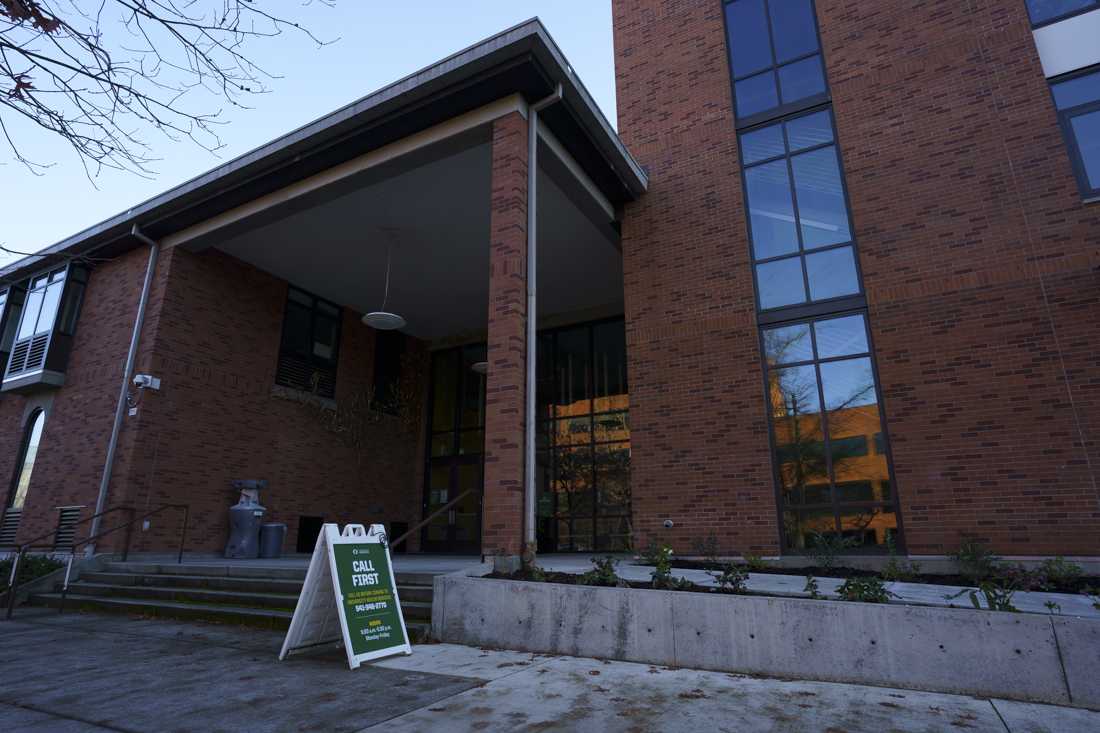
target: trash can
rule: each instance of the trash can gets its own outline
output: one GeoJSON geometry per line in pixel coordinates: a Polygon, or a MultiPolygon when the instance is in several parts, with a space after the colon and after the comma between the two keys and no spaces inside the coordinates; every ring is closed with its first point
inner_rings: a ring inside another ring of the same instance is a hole
{"type": "Polygon", "coordinates": [[[260,558],[280,558],[284,541],[287,533],[287,525],[283,523],[264,523],[260,529],[259,546],[260,546],[259,553],[260,558]]]}
{"type": "Polygon", "coordinates": [[[259,480],[233,481],[233,486],[240,491],[240,498],[237,504],[229,508],[229,524],[230,532],[224,557],[234,559],[256,559],[259,555],[259,536],[265,509],[259,502],[259,490],[266,488],[266,481],[259,480]]]}

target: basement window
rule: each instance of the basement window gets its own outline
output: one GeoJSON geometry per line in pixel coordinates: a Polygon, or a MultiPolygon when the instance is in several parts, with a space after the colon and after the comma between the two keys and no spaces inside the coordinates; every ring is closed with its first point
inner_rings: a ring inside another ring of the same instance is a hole
{"type": "Polygon", "coordinates": [[[1092,67],[1082,72],[1077,72],[1060,78],[1051,84],[1053,98],[1076,178],[1083,197],[1090,199],[1100,196],[1100,67],[1092,67]]]}
{"type": "Polygon", "coordinates": [[[325,398],[335,398],[335,393],[341,313],[341,307],[297,288],[289,287],[275,381],[277,385],[312,393],[325,398]]]}
{"type": "MultiPolygon", "coordinates": [[[[71,263],[35,275],[30,279],[11,343],[2,385],[4,391],[26,391],[41,386],[59,386],[64,383],[64,375],[72,346],[87,279],[87,271],[82,265],[71,263]]],[[[4,327],[5,344],[10,325],[11,320],[4,327]]]]}

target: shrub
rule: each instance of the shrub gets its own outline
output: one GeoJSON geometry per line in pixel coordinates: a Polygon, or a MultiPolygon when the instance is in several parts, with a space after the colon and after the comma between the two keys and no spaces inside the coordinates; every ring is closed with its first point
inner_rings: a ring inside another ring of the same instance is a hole
{"type": "Polygon", "coordinates": [[[1039,567],[1037,572],[1040,587],[1044,590],[1052,590],[1060,587],[1071,586],[1083,576],[1083,570],[1080,566],[1060,556],[1059,557],[1046,559],[1039,567]]]}
{"type": "Polygon", "coordinates": [[[806,582],[803,591],[809,594],[810,599],[821,599],[822,597],[819,591],[817,580],[812,575],[808,575],[806,578],[806,582]]]}
{"type": "Polygon", "coordinates": [[[693,549],[703,562],[711,565],[718,566],[719,562],[718,556],[719,552],[717,538],[712,534],[707,536],[704,540],[696,539],[693,543],[693,549]]]}
{"type": "Polygon", "coordinates": [[[848,578],[837,591],[842,600],[872,603],[886,603],[894,594],[886,589],[882,580],[876,577],[848,578]]]}
{"type": "Polygon", "coordinates": [[[616,574],[616,569],[618,562],[614,557],[597,558],[592,558],[593,569],[583,574],[578,582],[583,585],[606,587],[626,587],[626,582],[616,574]]]}
{"type": "Polygon", "coordinates": [[[743,593],[747,592],[747,588],[748,572],[742,567],[728,562],[719,573],[708,573],[716,582],[720,591],[728,593],[743,593]]]}
{"type": "Polygon", "coordinates": [[[824,569],[829,569],[834,566],[837,558],[846,550],[855,546],[859,542],[853,538],[845,537],[836,533],[828,533],[814,532],[811,536],[811,555],[818,566],[824,569]]]}
{"type": "Polygon", "coordinates": [[[977,589],[964,589],[955,594],[946,596],[948,600],[967,594],[975,609],[983,609],[979,594],[985,599],[985,609],[1007,612],[1019,612],[1012,602],[1014,594],[1019,590],[1031,590],[1038,586],[1037,574],[1029,571],[1021,565],[1012,566],[1008,565],[998,566],[994,565],[987,578],[980,582],[977,589]]]}
{"type": "Polygon", "coordinates": [[[659,559],[662,548],[655,540],[650,539],[645,547],[639,554],[643,563],[649,565],[656,565],[659,559]]]}
{"type": "Polygon", "coordinates": [[[766,569],[768,566],[767,562],[760,555],[752,553],[741,553],[745,563],[751,571],[760,571],[766,569]]]}
{"type": "Polygon", "coordinates": [[[881,574],[886,581],[904,581],[913,579],[920,574],[921,564],[900,558],[897,554],[895,541],[892,535],[887,535],[886,544],[889,556],[881,574]]]}
{"type": "Polygon", "coordinates": [[[971,539],[963,542],[953,556],[958,563],[960,572],[963,576],[974,582],[980,581],[991,577],[996,570],[998,559],[986,545],[979,541],[971,539]]]}
{"type": "Polygon", "coordinates": [[[658,552],[651,576],[653,589],[676,590],[685,590],[690,588],[694,585],[685,579],[677,578],[672,575],[672,559],[674,555],[671,547],[663,545],[658,552]]]}
{"type": "MultiPolygon", "coordinates": [[[[62,567],[63,563],[49,556],[43,555],[27,555],[20,561],[18,576],[18,581],[20,585],[48,574],[62,567]]],[[[10,557],[0,562],[0,592],[4,592],[9,588],[13,559],[10,557]]]]}

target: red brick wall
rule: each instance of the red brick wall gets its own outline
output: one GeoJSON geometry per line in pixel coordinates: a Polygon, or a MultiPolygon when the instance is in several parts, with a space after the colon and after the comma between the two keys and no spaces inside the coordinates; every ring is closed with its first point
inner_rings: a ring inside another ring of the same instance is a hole
{"type": "MultiPolygon", "coordinates": [[[[272,394],[287,283],[214,250],[199,255],[175,248],[162,253],[144,327],[137,370],[162,378],[162,391],[143,394],[137,417],[126,417],[111,486],[110,504],[132,504],[141,512],[167,502],[191,505],[188,550],[219,551],[225,545],[227,507],[237,499],[229,484],[234,478],[264,478],[270,482],[261,502],[269,508],[267,519],[289,523],[286,550],[293,550],[299,515],[319,515],[336,522],[418,521],[421,512],[422,430],[394,417],[385,417],[368,433],[362,466],[357,465],[354,448],[324,429],[310,408],[272,394]]],[[[54,528],[56,505],[74,503],[94,505],[124,359],[148,256],[144,247],[96,269],[92,274],[65,387],[55,392],[20,534],[22,539],[54,528]]],[[[337,403],[371,383],[374,337],[354,313],[345,309],[338,368],[337,403]]],[[[134,550],[170,550],[179,539],[180,515],[169,512],[153,518],[149,533],[135,533],[134,550]]],[[[0,396],[0,418],[7,427],[22,408],[22,397],[0,396]]],[[[427,351],[421,342],[409,340],[414,362],[426,363],[427,351]]],[[[4,444],[4,470],[15,461],[4,444]]],[[[413,369],[418,379],[426,379],[426,369],[413,369]]]]}
{"type": "MultiPolygon", "coordinates": [[[[965,536],[988,541],[1001,554],[1100,554],[1100,494],[1097,487],[1100,316],[1097,273],[1100,205],[1081,203],[1021,2],[849,2],[817,0],[818,15],[863,270],[908,547],[914,553],[950,553],[965,536]]],[[[625,211],[624,252],[633,439],[633,484],[639,540],[668,538],[678,549],[707,534],[716,533],[724,551],[775,551],[778,537],[743,208],[720,1],[614,0],[620,135],[651,176],[651,192],[625,211]],[[671,532],[658,527],[665,515],[678,523],[671,532]]]]}
{"type": "Polygon", "coordinates": [[[482,540],[483,555],[520,555],[523,529],[524,486],[525,366],[527,167],[527,122],[519,113],[513,113],[495,121],[492,130],[492,159],[490,215],[490,269],[487,355],[489,366],[486,384],[486,411],[482,540]]]}

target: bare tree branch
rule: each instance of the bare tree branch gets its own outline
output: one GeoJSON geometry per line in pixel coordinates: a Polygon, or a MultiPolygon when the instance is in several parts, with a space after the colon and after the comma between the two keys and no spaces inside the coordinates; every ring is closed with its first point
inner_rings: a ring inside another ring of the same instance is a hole
{"type": "MultiPolygon", "coordinates": [[[[276,77],[246,55],[248,43],[279,36],[288,31],[302,34],[319,47],[327,44],[296,22],[263,8],[277,0],[0,0],[0,142],[8,148],[13,159],[39,175],[51,164],[28,158],[15,135],[14,120],[22,120],[63,138],[76,151],[90,179],[107,167],[150,177],[155,159],[140,132],[152,129],[172,140],[188,139],[213,152],[222,145],[216,131],[222,109],[206,109],[212,98],[233,107],[245,107],[249,96],[269,92],[267,83],[276,77]]],[[[335,0],[305,0],[304,5],[332,5],[335,0]]]]}

